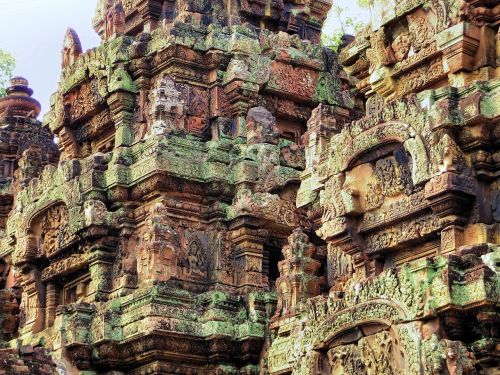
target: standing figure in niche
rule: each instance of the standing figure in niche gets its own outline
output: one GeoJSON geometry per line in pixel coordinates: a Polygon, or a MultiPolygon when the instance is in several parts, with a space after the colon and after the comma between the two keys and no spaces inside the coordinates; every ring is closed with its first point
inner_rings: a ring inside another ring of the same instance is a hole
{"type": "Polygon", "coordinates": [[[125,12],[121,0],[108,0],[108,10],[106,16],[106,40],[116,35],[122,35],[125,31],[125,12]]]}

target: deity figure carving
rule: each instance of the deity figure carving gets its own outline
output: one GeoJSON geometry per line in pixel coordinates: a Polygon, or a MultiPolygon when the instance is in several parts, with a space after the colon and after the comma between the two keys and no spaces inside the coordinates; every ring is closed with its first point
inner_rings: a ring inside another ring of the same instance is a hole
{"type": "Polygon", "coordinates": [[[192,275],[199,274],[203,275],[205,270],[206,263],[205,260],[206,255],[202,243],[196,238],[194,238],[189,241],[187,254],[188,254],[187,258],[189,269],[189,273],[192,275]]]}
{"type": "Polygon", "coordinates": [[[411,43],[411,37],[409,33],[400,33],[394,40],[391,45],[394,56],[396,62],[399,62],[406,58],[410,52],[412,46],[411,43]]]}
{"type": "Polygon", "coordinates": [[[453,140],[449,135],[445,134],[439,143],[442,145],[442,161],[439,167],[439,173],[452,172],[456,172],[458,166],[460,155],[460,151],[453,140]]]}
{"type": "Polygon", "coordinates": [[[39,225],[40,234],[38,242],[39,249],[41,255],[49,257],[56,253],[65,245],[70,241],[72,237],[69,226],[69,219],[67,207],[63,205],[57,205],[49,208],[41,217],[38,225],[39,225]]]}
{"type": "Polygon", "coordinates": [[[329,360],[331,368],[332,374],[356,374],[365,375],[367,374],[366,369],[361,359],[360,351],[357,345],[342,345],[329,350],[328,355],[329,360]]]}
{"type": "Polygon", "coordinates": [[[100,201],[94,200],[85,202],[84,208],[85,214],[86,225],[90,226],[91,225],[102,225],[106,224],[107,216],[107,209],[105,203],[100,201]]]}
{"type": "Polygon", "coordinates": [[[151,105],[150,114],[151,121],[150,130],[150,135],[159,135],[174,131],[181,131],[185,129],[185,117],[186,109],[185,104],[181,97],[181,93],[177,89],[174,81],[168,76],[166,75],[158,80],[154,89],[152,92],[150,100],[151,105]]]}
{"type": "Polygon", "coordinates": [[[74,29],[68,28],[66,34],[63,45],[62,56],[62,67],[63,69],[75,63],[75,62],[82,53],[82,48],[80,40],[74,29]]]}
{"type": "Polygon", "coordinates": [[[106,10],[107,9],[105,20],[106,18],[105,27],[105,37],[108,39],[115,35],[120,35],[124,33],[125,29],[125,12],[121,0],[107,0],[106,10]]]}
{"type": "Polygon", "coordinates": [[[129,236],[122,235],[119,242],[117,252],[117,258],[113,265],[113,287],[117,288],[122,287],[135,287],[137,283],[138,263],[138,258],[139,254],[136,254],[136,242],[129,236]]]}
{"type": "Polygon", "coordinates": [[[168,215],[168,211],[163,203],[156,203],[150,210],[148,219],[137,248],[137,268],[140,281],[149,280],[153,280],[166,281],[177,274],[177,259],[179,255],[180,247],[180,241],[178,232],[172,227],[168,215]]]}
{"type": "Polygon", "coordinates": [[[359,342],[360,353],[362,362],[365,366],[367,375],[396,375],[398,370],[394,368],[394,362],[391,357],[391,354],[393,350],[391,337],[387,331],[383,331],[374,335],[373,337],[362,338],[359,342]]]}
{"type": "Polygon", "coordinates": [[[354,273],[354,263],[351,255],[345,253],[338,247],[330,245],[328,248],[327,257],[328,262],[327,264],[328,278],[328,282],[330,286],[336,290],[341,290],[344,282],[351,278],[354,273]]]}
{"type": "Polygon", "coordinates": [[[396,159],[392,157],[387,158],[378,160],[375,165],[375,176],[381,187],[381,193],[385,196],[392,196],[402,192],[411,193],[411,175],[407,168],[407,163],[398,163],[396,159]]]}
{"type": "Polygon", "coordinates": [[[355,36],[342,36],[337,54],[320,43],[321,27],[332,4],[330,0],[99,0],[93,24],[103,43],[83,53],[77,33],[68,28],[63,44],[60,84],[42,121],[37,121],[41,108],[24,78],[15,76],[0,101],[0,372],[10,373],[9,361],[15,363],[14,373],[131,374],[244,375],[494,375],[499,367],[500,151],[499,6],[495,0],[370,0],[370,22],[355,36]],[[50,361],[38,350],[48,350],[50,361]]]}

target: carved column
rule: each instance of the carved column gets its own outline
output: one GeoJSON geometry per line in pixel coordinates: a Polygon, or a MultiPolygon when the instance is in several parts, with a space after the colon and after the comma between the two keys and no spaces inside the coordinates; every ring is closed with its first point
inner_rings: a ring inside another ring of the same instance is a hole
{"type": "Polygon", "coordinates": [[[118,92],[111,95],[108,101],[113,120],[115,124],[115,147],[128,146],[133,142],[133,135],[131,127],[132,118],[133,118],[134,95],[130,93],[118,92]]]}
{"type": "Polygon", "coordinates": [[[230,234],[231,239],[235,245],[235,282],[237,286],[247,289],[260,288],[262,285],[262,271],[263,245],[267,236],[267,230],[250,228],[245,226],[233,230],[230,234]]]}
{"type": "Polygon", "coordinates": [[[46,290],[46,327],[50,327],[53,325],[55,318],[58,299],[58,292],[57,287],[55,283],[51,281],[47,283],[46,290]]]}
{"type": "Polygon", "coordinates": [[[441,230],[441,247],[440,251],[442,255],[452,252],[455,252],[459,247],[463,245],[464,233],[464,228],[460,226],[455,225],[451,225],[441,230]]]}
{"type": "Polygon", "coordinates": [[[94,296],[95,301],[107,300],[107,296],[112,288],[112,266],[113,266],[111,254],[102,250],[95,250],[92,254],[89,267],[91,280],[89,286],[88,296],[94,296]]]}
{"type": "Polygon", "coordinates": [[[21,322],[25,327],[30,328],[32,333],[37,333],[43,330],[45,325],[45,314],[46,290],[45,286],[41,281],[41,273],[37,270],[32,270],[22,276],[23,280],[22,284],[23,288],[23,294],[21,302],[21,311],[24,307],[25,315],[21,322]]]}

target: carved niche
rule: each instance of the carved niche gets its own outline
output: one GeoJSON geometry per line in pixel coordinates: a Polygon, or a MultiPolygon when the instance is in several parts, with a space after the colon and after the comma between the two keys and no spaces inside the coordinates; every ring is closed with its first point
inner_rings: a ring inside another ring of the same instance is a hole
{"type": "Polygon", "coordinates": [[[64,205],[57,205],[51,207],[36,219],[32,226],[33,234],[37,237],[38,253],[41,256],[49,258],[56,254],[73,240],[73,236],[70,231],[69,222],[69,215],[67,207],[64,205]]]}
{"type": "Polygon", "coordinates": [[[186,109],[185,102],[182,100],[181,93],[177,88],[175,82],[168,76],[166,75],[158,80],[150,96],[150,101],[151,105],[150,112],[150,135],[160,135],[168,132],[177,131],[185,129],[186,113],[186,109]]]}
{"type": "Polygon", "coordinates": [[[332,218],[347,215],[357,215],[381,208],[384,203],[390,204],[400,197],[411,195],[415,190],[412,179],[412,163],[411,156],[407,154],[403,146],[394,145],[387,148],[378,150],[376,154],[366,156],[366,162],[361,158],[357,165],[344,173],[332,177],[325,185],[325,189],[322,193],[323,204],[325,208],[324,222],[332,218]]]}
{"type": "Polygon", "coordinates": [[[178,269],[177,264],[180,251],[180,239],[178,233],[171,224],[167,212],[166,206],[162,203],[157,203],[151,209],[145,227],[140,231],[137,250],[137,270],[139,281],[152,280],[165,281],[178,274],[178,269]]]}
{"type": "Polygon", "coordinates": [[[135,247],[136,242],[131,240],[125,236],[121,236],[118,248],[118,254],[113,265],[113,288],[126,287],[135,287],[137,283],[137,258],[132,247],[135,247]]]}
{"type": "MultiPolygon", "coordinates": [[[[57,305],[59,301],[58,296],[63,283],[70,283],[75,280],[69,280],[69,275],[80,277],[77,273],[83,270],[87,264],[86,254],[80,252],[80,248],[75,245],[77,239],[71,228],[69,211],[66,205],[62,203],[58,203],[43,210],[30,221],[26,236],[20,243],[17,252],[13,256],[15,264],[22,265],[20,276],[22,291],[20,310],[24,312],[20,315],[20,325],[24,331],[31,330],[34,334],[53,324],[57,305]]],[[[75,301],[63,300],[68,303],[75,301]]]]}
{"type": "Polygon", "coordinates": [[[39,224],[41,232],[38,242],[38,246],[42,255],[49,257],[59,251],[68,241],[71,237],[69,226],[68,213],[66,206],[60,205],[49,208],[45,214],[41,219],[39,224]]]}
{"type": "Polygon", "coordinates": [[[392,375],[398,373],[394,365],[397,363],[394,359],[392,353],[394,349],[393,346],[393,342],[391,337],[387,331],[383,331],[374,335],[362,338],[358,344],[359,350],[360,348],[361,359],[367,370],[367,375],[392,375]]]}
{"type": "Polygon", "coordinates": [[[192,234],[189,238],[187,242],[187,251],[186,249],[187,258],[188,274],[191,276],[204,276],[206,269],[206,254],[205,247],[198,236],[196,234],[192,234]]]}
{"type": "Polygon", "coordinates": [[[329,375],[334,374],[334,375],[341,374],[350,374],[365,375],[367,374],[366,369],[361,359],[360,351],[357,345],[351,345],[347,345],[339,346],[333,349],[328,352],[328,357],[330,365],[330,371],[329,375]]]}

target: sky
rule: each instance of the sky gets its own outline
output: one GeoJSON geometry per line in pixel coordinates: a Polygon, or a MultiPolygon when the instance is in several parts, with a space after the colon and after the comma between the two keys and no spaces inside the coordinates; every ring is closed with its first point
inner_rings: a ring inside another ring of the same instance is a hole
{"type": "MultiPolygon", "coordinates": [[[[20,75],[29,80],[31,88],[35,91],[34,96],[42,104],[42,115],[49,110],[50,97],[52,93],[56,91],[59,80],[61,68],[61,52],[65,33],[68,27],[72,27],[79,35],[84,51],[99,45],[100,39],[92,28],[92,20],[98,0],[0,0],[0,48],[12,54],[16,60],[16,68],[13,75],[20,75]]],[[[334,0],[335,4],[346,9],[345,15],[367,21],[368,15],[366,10],[360,10],[353,0],[334,0]]],[[[325,31],[328,32],[338,27],[338,21],[331,16],[325,24],[325,31]]]]}
{"type": "Polygon", "coordinates": [[[34,96],[42,105],[42,113],[49,111],[50,95],[57,90],[61,69],[61,53],[64,37],[68,27],[75,29],[81,40],[83,51],[99,45],[100,39],[92,27],[92,20],[96,8],[97,0],[0,0],[0,47],[13,55],[16,61],[16,68],[13,75],[20,75],[29,80],[31,88],[35,91],[34,96]]]}

